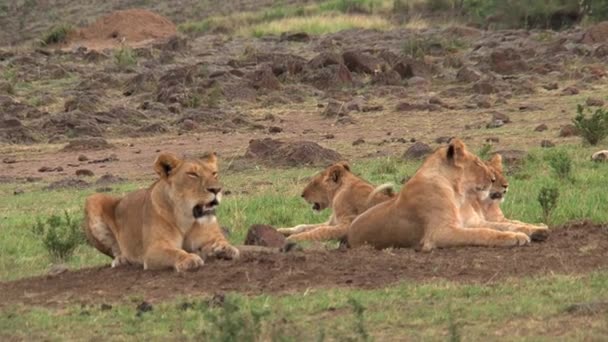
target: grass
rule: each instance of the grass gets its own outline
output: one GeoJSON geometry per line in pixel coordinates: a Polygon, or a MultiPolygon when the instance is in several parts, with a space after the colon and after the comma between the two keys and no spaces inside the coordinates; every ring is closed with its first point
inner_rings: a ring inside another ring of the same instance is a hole
{"type": "Polygon", "coordinates": [[[61,24],[51,28],[48,32],[46,32],[40,40],[41,44],[45,46],[48,45],[64,43],[67,39],[68,35],[73,31],[73,26],[66,24],[61,24]]]}
{"type": "Polygon", "coordinates": [[[549,341],[556,338],[564,340],[600,340],[608,331],[608,322],[602,313],[590,315],[568,313],[567,307],[575,303],[604,300],[608,294],[608,272],[599,272],[580,277],[556,276],[525,280],[510,280],[498,285],[460,285],[448,282],[422,284],[404,283],[384,289],[370,290],[335,289],[310,291],[279,296],[264,295],[248,297],[236,294],[228,294],[224,305],[219,307],[211,306],[207,298],[183,298],[162,303],[152,303],[154,310],[138,315],[136,307],[146,297],[134,296],[131,302],[114,303],[110,309],[102,310],[99,305],[75,305],[64,308],[29,308],[18,306],[3,309],[0,313],[0,337],[13,338],[64,340],[101,339],[105,340],[162,339],[225,341],[237,340],[250,341],[284,340],[291,341],[330,340],[351,341],[378,340],[422,340],[441,341],[458,336],[463,340],[549,341]],[[257,339],[232,339],[231,336],[257,336],[257,339]]]}

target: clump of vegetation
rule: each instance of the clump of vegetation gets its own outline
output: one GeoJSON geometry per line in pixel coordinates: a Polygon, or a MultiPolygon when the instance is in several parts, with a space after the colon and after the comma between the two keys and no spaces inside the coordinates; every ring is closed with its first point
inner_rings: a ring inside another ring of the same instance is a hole
{"type": "Polygon", "coordinates": [[[568,179],[572,179],[572,166],[573,162],[571,158],[566,151],[562,150],[556,150],[546,156],[550,167],[560,179],[564,180],[568,179]]]}
{"type": "Polygon", "coordinates": [[[478,151],[477,154],[481,160],[487,160],[490,158],[490,154],[492,150],[492,146],[493,145],[485,143],[478,151]]]}
{"type": "Polygon", "coordinates": [[[219,86],[215,85],[208,92],[206,98],[206,105],[211,108],[216,108],[218,107],[221,100],[222,96],[223,95],[222,90],[219,86]]]}
{"type": "Polygon", "coordinates": [[[608,111],[602,108],[598,108],[593,112],[589,109],[586,111],[591,115],[588,118],[585,113],[585,109],[580,103],[577,107],[577,114],[573,121],[573,123],[578,130],[585,141],[591,145],[596,145],[608,136],[608,111]]]}
{"type": "Polygon", "coordinates": [[[353,298],[348,299],[348,304],[352,307],[355,317],[355,331],[362,341],[371,341],[371,337],[370,337],[365,324],[365,318],[364,316],[365,308],[360,302],[353,298]]]}
{"type": "Polygon", "coordinates": [[[201,334],[204,340],[215,341],[256,341],[261,340],[262,334],[262,320],[271,313],[267,310],[263,310],[251,309],[247,310],[241,309],[241,305],[231,296],[222,297],[221,303],[216,303],[219,307],[211,307],[214,303],[207,303],[207,305],[203,305],[203,312],[205,320],[210,325],[204,329],[201,334]]]}
{"type": "Polygon", "coordinates": [[[129,67],[133,66],[137,64],[137,58],[135,52],[131,47],[123,46],[119,49],[115,50],[114,55],[114,60],[117,66],[121,69],[125,69],[129,67]]]}
{"type": "Polygon", "coordinates": [[[538,197],[538,201],[541,206],[542,210],[543,220],[544,223],[549,224],[552,212],[557,206],[559,195],[559,189],[552,187],[543,187],[540,191],[538,197]]]}
{"type": "Polygon", "coordinates": [[[201,95],[197,93],[191,93],[186,96],[184,103],[183,103],[185,107],[192,108],[196,108],[200,107],[202,101],[201,99],[201,95]]]}
{"type": "Polygon", "coordinates": [[[68,35],[73,31],[73,27],[68,24],[61,24],[51,28],[48,32],[45,33],[41,39],[41,45],[49,45],[62,43],[66,42],[68,35]]]}
{"type": "Polygon", "coordinates": [[[75,249],[86,241],[84,234],[77,221],[66,211],[63,216],[57,215],[53,215],[45,219],[38,218],[31,231],[35,234],[42,236],[43,245],[51,257],[63,261],[68,260],[72,256],[75,249]]]}

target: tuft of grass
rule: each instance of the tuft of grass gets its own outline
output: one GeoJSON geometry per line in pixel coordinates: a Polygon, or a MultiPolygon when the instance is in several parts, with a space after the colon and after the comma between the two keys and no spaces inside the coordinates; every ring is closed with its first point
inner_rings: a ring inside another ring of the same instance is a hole
{"type": "Polygon", "coordinates": [[[562,180],[572,180],[572,166],[573,162],[567,151],[562,149],[558,149],[550,152],[547,156],[547,160],[549,165],[557,176],[559,178],[562,180]]]}
{"type": "Polygon", "coordinates": [[[573,121],[573,123],[580,133],[586,143],[594,146],[596,145],[608,136],[608,111],[603,108],[598,108],[593,112],[587,108],[587,112],[592,115],[587,117],[583,106],[579,104],[577,107],[577,114],[573,121]]]}
{"type": "Polygon", "coordinates": [[[557,206],[559,196],[559,192],[558,188],[552,187],[543,187],[540,191],[538,197],[538,201],[542,209],[543,218],[543,222],[549,225],[552,213],[557,206]]]}
{"type": "Polygon", "coordinates": [[[137,64],[137,58],[135,53],[133,49],[127,46],[123,46],[119,49],[115,50],[113,55],[115,64],[121,69],[126,69],[133,66],[137,64]]]}
{"type": "Polygon", "coordinates": [[[58,44],[66,42],[68,35],[73,31],[73,27],[68,24],[61,24],[51,28],[48,32],[46,32],[40,40],[41,44],[46,46],[47,45],[58,44]]]}
{"type": "Polygon", "coordinates": [[[331,15],[321,14],[316,16],[288,18],[279,20],[264,24],[254,25],[253,27],[241,29],[239,33],[243,35],[250,35],[255,37],[259,37],[269,35],[279,35],[285,32],[305,32],[314,35],[318,35],[337,32],[348,29],[359,28],[366,29],[387,30],[393,27],[391,23],[387,20],[378,16],[358,15],[347,15],[343,14],[335,15],[331,15]]]}
{"type": "Polygon", "coordinates": [[[85,238],[79,224],[72,216],[69,212],[65,211],[63,216],[53,215],[45,219],[38,218],[31,229],[34,234],[38,236],[42,236],[42,241],[45,248],[51,257],[57,260],[65,261],[71,258],[76,248],[85,242],[85,238]]]}

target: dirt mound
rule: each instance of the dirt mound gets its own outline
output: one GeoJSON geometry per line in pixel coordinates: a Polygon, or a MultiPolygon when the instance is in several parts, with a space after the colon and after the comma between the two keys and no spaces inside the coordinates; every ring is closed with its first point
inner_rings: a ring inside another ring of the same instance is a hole
{"type": "Polygon", "coordinates": [[[315,166],[324,166],[342,159],[339,153],[333,150],[325,148],[311,141],[305,141],[285,142],[268,138],[263,139],[254,139],[250,141],[245,157],[255,159],[272,166],[304,166],[308,165],[315,166]]]}
{"type": "Polygon", "coordinates": [[[313,250],[274,254],[245,254],[239,261],[208,261],[201,271],[177,275],[174,271],[145,271],[137,267],[111,268],[107,266],[66,272],[54,277],[45,276],[0,283],[0,306],[16,304],[35,304],[52,306],[92,302],[114,302],[127,299],[136,294],[145,294],[148,301],[171,298],[174,294],[195,296],[218,292],[235,291],[254,294],[265,293],[284,293],[313,288],[345,287],[358,288],[377,288],[404,281],[434,281],[442,279],[468,283],[496,283],[508,278],[550,274],[579,274],[604,269],[608,266],[608,226],[581,222],[553,229],[549,239],[545,242],[517,248],[490,248],[476,247],[441,249],[428,253],[415,252],[411,249],[380,251],[365,248],[353,250],[313,250]]]}
{"type": "Polygon", "coordinates": [[[177,35],[177,28],[169,19],[150,11],[142,9],[130,9],[126,10],[115,11],[98,19],[88,27],[79,30],[72,35],[69,40],[72,46],[76,45],[85,46],[90,49],[100,49],[114,47],[122,43],[139,46],[158,39],[165,39],[177,35]]]}

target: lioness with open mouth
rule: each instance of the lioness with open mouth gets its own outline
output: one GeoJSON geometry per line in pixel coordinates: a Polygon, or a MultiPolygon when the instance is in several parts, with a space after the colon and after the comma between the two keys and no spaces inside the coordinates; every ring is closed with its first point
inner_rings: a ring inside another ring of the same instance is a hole
{"type": "Polygon", "coordinates": [[[203,265],[203,257],[214,256],[232,259],[239,257],[239,251],[226,240],[216,219],[215,210],[221,200],[221,185],[218,179],[217,155],[209,153],[198,159],[181,159],[170,153],[161,153],[154,162],[154,169],[160,178],[148,188],[132,192],[121,198],[112,197],[104,194],[94,194],[86,199],[84,229],[89,242],[101,252],[113,258],[112,268],[123,264],[140,264],[146,269],[155,269],[171,267],[178,271],[194,270],[203,265]]]}
{"type": "Polygon", "coordinates": [[[287,241],[301,241],[308,240],[319,241],[337,239],[344,239],[351,222],[360,214],[369,208],[394,196],[391,184],[384,184],[375,188],[373,185],[352,173],[347,162],[339,162],[328,167],[313,178],[304,189],[302,196],[308,203],[312,204],[312,210],[319,211],[329,208],[333,211],[330,218],[326,223],[316,224],[303,224],[288,228],[279,228],[278,231],[287,236],[287,241]]]}

